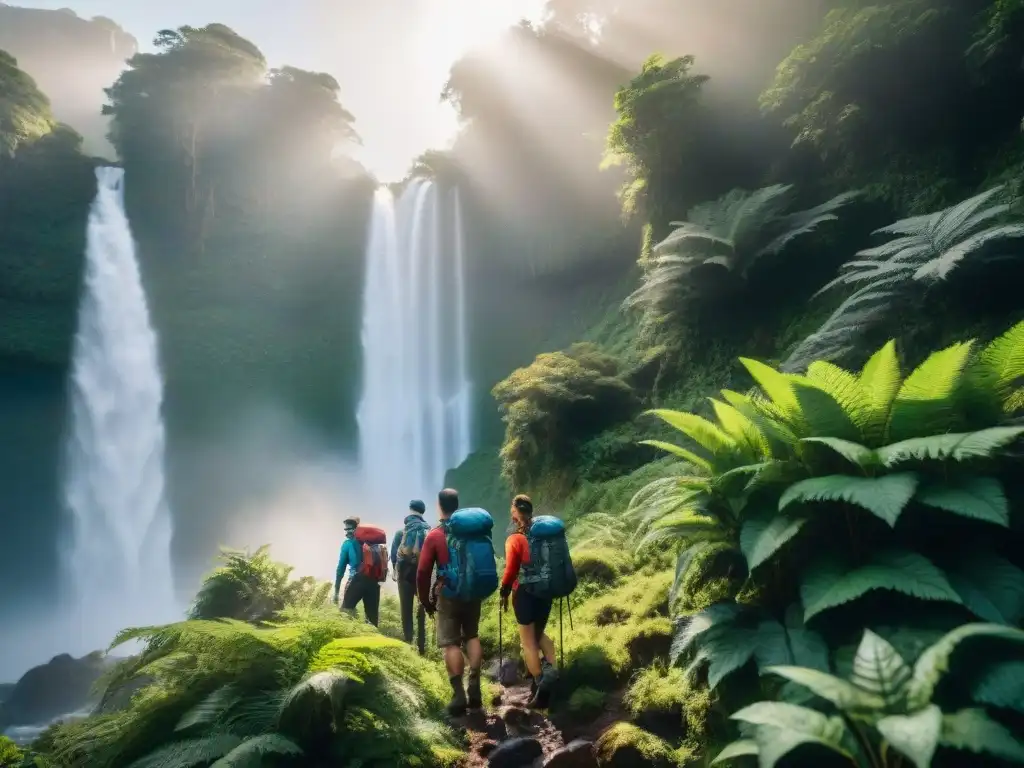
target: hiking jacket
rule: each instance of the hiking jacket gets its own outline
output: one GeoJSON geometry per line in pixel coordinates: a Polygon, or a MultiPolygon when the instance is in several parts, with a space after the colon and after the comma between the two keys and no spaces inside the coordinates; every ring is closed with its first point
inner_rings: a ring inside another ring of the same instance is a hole
{"type": "Polygon", "coordinates": [[[439,525],[428,532],[425,538],[419,557],[417,571],[417,592],[420,602],[424,605],[431,605],[431,580],[435,565],[442,568],[447,565],[449,556],[446,532],[443,526],[439,525]]]}
{"type": "Polygon", "coordinates": [[[335,592],[339,590],[340,584],[345,574],[346,566],[348,569],[348,574],[349,578],[353,577],[361,562],[361,547],[359,543],[355,541],[354,537],[346,538],[341,548],[338,564],[336,571],[335,592]]]}
{"type": "Polygon", "coordinates": [[[505,548],[506,563],[501,584],[503,594],[518,588],[518,577],[521,566],[528,564],[530,560],[530,549],[527,537],[522,533],[517,532],[509,536],[506,541],[505,548]]]}
{"type": "Polygon", "coordinates": [[[416,513],[411,513],[405,517],[402,528],[398,530],[393,538],[390,553],[390,561],[393,568],[397,567],[397,560],[398,550],[402,543],[406,526],[411,522],[417,519],[425,524],[422,514],[416,513]]]}

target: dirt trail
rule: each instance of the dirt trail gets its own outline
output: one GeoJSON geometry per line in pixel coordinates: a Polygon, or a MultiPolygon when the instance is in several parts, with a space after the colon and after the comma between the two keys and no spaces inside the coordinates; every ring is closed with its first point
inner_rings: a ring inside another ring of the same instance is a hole
{"type": "Polygon", "coordinates": [[[576,738],[593,742],[607,727],[625,718],[621,706],[621,695],[609,696],[610,704],[600,716],[588,719],[582,723],[567,721],[558,725],[550,720],[546,711],[531,710],[526,707],[532,693],[527,682],[501,688],[501,702],[492,706],[490,712],[474,712],[453,721],[453,725],[465,727],[470,740],[467,756],[461,764],[461,768],[483,768],[488,765],[488,757],[500,743],[517,738],[535,739],[541,746],[543,757],[539,765],[576,738]]]}

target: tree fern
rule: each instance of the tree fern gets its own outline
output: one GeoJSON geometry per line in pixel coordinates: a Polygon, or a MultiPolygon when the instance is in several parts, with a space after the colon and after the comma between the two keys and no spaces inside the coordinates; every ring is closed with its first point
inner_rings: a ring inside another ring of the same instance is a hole
{"type": "Polygon", "coordinates": [[[669,317],[678,312],[687,300],[709,290],[707,281],[728,275],[738,280],[745,280],[752,266],[762,257],[781,252],[796,239],[812,232],[820,225],[837,219],[836,212],[857,197],[857,193],[845,193],[811,209],[785,213],[793,205],[795,194],[791,185],[775,185],[753,191],[733,190],[717,200],[699,205],[690,210],[685,221],[671,222],[676,229],[653,247],[651,263],[644,276],[642,286],[627,299],[626,306],[640,306],[654,316],[669,317]]]}
{"type": "Polygon", "coordinates": [[[859,252],[841,268],[840,275],[821,289],[819,293],[838,287],[854,287],[854,291],[817,331],[804,340],[793,350],[783,366],[786,371],[802,370],[813,360],[836,359],[855,346],[860,335],[883,320],[898,302],[918,295],[934,281],[943,280],[966,260],[983,261],[1001,253],[1007,239],[1024,237],[1024,224],[1016,222],[999,223],[1010,214],[1010,204],[992,202],[1004,189],[999,186],[935,213],[905,219],[877,230],[875,234],[894,236],[889,242],[859,252]]]}

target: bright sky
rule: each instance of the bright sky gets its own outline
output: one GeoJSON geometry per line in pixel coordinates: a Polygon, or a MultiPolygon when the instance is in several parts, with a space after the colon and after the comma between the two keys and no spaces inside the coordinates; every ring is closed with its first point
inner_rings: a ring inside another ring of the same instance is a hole
{"type": "Polygon", "coordinates": [[[71,8],[81,17],[108,16],[137,38],[143,50],[149,49],[158,29],[224,23],[259,46],[272,67],[286,64],[333,74],[340,84],[342,104],[357,117],[356,127],[365,142],[358,158],[384,182],[403,177],[412,159],[425,149],[447,147],[457,130],[453,112],[438,99],[451,65],[466,49],[492,38],[521,18],[537,18],[545,0],[7,0],[8,4],[37,8],[71,8]]]}

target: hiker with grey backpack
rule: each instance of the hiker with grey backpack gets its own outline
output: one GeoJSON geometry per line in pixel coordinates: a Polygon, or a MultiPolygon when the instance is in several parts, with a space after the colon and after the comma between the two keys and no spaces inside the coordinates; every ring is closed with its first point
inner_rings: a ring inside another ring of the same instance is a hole
{"type": "MultiPolygon", "coordinates": [[[[391,554],[392,572],[398,588],[403,635],[406,642],[412,644],[414,639],[413,617],[416,592],[416,574],[419,558],[426,536],[430,529],[424,518],[425,504],[420,500],[414,500],[409,503],[409,513],[404,520],[404,526],[395,535],[392,541],[391,554]]],[[[421,656],[425,654],[425,619],[426,613],[423,605],[416,605],[416,645],[421,656]]]]}
{"type": "Polygon", "coordinates": [[[506,563],[501,586],[501,613],[507,612],[510,598],[518,626],[524,660],[531,677],[531,696],[528,707],[542,709],[548,706],[552,689],[558,677],[554,643],[545,632],[554,602],[567,597],[576,589],[577,578],[572,564],[563,522],[554,516],[534,516],[532,500],[521,493],[512,500],[510,534],[506,542],[506,563]]]}

